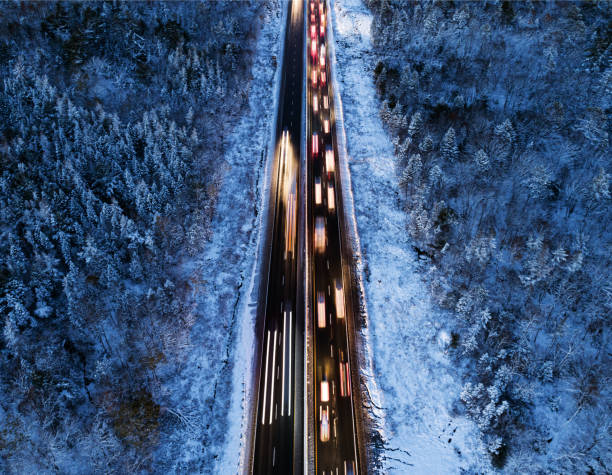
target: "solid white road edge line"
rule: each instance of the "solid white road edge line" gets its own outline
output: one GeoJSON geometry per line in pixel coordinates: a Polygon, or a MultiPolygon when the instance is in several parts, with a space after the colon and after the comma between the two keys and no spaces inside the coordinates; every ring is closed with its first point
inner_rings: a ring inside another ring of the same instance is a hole
{"type": "Polygon", "coordinates": [[[268,330],[267,338],[266,355],[265,373],[264,386],[264,398],[262,410],[262,422],[260,423],[264,424],[265,422],[266,401],[267,391],[268,369],[269,348],[270,340],[270,331],[268,330]]]}
{"type": "Polygon", "coordinates": [[[270,407],[270,411],[269,424],[272,424],[273,418],[274,391],[275,385],[275,376],[274,378],[275,370],[276,345],[277,329],[274,332],[273,354],[272,371],[273,371],[272,376],[271,390],[270,407]]]}

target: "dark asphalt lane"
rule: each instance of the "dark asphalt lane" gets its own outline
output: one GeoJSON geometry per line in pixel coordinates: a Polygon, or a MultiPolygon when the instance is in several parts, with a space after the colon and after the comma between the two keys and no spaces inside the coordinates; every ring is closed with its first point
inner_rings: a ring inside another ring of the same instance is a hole
{"type": "MultiPolygon", "coordinates": [[[[311,260],[313,264],[312,273],[311,306],[314,310],[313,321],[309,322],[313,331],[314,350],[313,380],[315,385],[313,407],[315,427],[309,429],[315,432],[315,473],[340,474],[350,473],[350,468],[354,466],[354,473],[359,473],[357,428],[353,397],[354,366],[355,362],[353,339],[350,333],[352,328],[353,306],[347,298],[351,285],[349,264],[343,256],[343,222],[343,204],[338,172],[339,168],[337,144],[335,137],[335,122],[332,85],[330,84],[329,55],[326,47],[325,67],[321,67],[320,56],[313,59],[310,53],[312,40],[309,33],[308,44],[307,99],[308,189],[307,236],[314,243],[314,224],[317,217],[324,217],[327,244],[322,252],[318,252],[315,244],[311,260]],[[322,291],[324,295],[325,324],[319,323],[317,296],[322,291]],[[315,203],[314,178],[321,178],[322,200],[320,204],[315,203]],[[329,414],[329,441],[322,428],[322,413],[329,414]],[[319,155],[313,155],[312,135],[315,131],[319,135],[319,155]],[[322,380],[328,383],[329,401],[322,401],[322,380]],[[331,187],[334,202],[333,209],[329,205],[328,191],[331,187]],[[323,123],[327,119],[330,123],[330,133],[324,133],[323,123]],[[312,84],[312,70],[317,71],[317,85],[312,84]],[[325,159],[327,146],[332,154],[330,163],[325,159]],[[322,70],[327,75],[325,84],[320,83],[322,70]],[[337,284],[341,290],[338,300],[335,293],[337,284]],[[313,101],[316,96],[318,108],[315,113],[313,101]],[[325,96],[330,107],[325,108],[325,96]]],[[[317,36],[317,49],[327,41],[327,30],[322,38],[319,30],[321,17],[317,1],[315,1],[315,17],[317,36]]],[[[307,31],[310,32],[311,14],[309,10],[307,31]]]]}
{"type": "Polygon", "coordinates": [[[299,200],[302,185],[299,178],[302,113],[304,34],[303,4],[301,0],[293,0],[288,6],[288,11],[276,124],[276,150],[271,185],[270,205],[264,249],[264,257],[267,261],[268,275],[262,279],[256,328],[258,337],[257,345],[258,377],[256,392],[258,396],[253,449],[252,472],[258,474],[286,474],[303,472],[303,369],[304,307],[297,303],[303,298],[302,259],[300,252],[303,248],[298,227],[301,218],[299,200]]]}

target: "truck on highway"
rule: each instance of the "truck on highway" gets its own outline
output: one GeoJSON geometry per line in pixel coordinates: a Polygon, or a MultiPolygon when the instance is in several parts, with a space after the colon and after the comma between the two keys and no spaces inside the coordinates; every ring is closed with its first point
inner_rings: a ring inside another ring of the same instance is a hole
{"type": "Polygon", "coordinates": [[[325,299],[325,295],[323,291],[317,291],[317,307],[316,305],[317,312],[317,324],[318,328],[326,328],[326,316],[325,299]]]}
{"type": "Polygon", "coordinates": [[[325,222],[323,216],[317,216],[315,220],[314,241],[315,252],[319,253],[323,253],[325,251],[326,243],[325,222]]]}

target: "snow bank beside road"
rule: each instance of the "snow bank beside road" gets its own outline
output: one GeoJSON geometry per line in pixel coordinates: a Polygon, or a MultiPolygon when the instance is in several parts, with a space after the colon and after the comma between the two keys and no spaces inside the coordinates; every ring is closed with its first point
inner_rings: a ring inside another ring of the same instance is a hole
{"type": "Polygon", "coordinates": [[[427,289],[421,281],[405,227],[406,218],[399,206],[399,190],[395,174],[392,144],[383,129],[373,81],[370,33],[371,15],[359,0],[337,0],[332,3],[332,19],[336,43],[337,86],[342,97],[347,149],[354,197],[355,212],[363,259],[365,295],[369,312],[365,337],[372,356],[373,374],[366,374],[368,386],[380,388],[379,400],[382,416],[371,413],[380,424],[385,446],[377,462],[377,468],[384,473],[456,473],[463,469],[487,471],[486,458],[480,444],[476,427],[464,417],[454,414],[452,406],[461,389],[457,369],[453,368],[438,341],[444,340],[443,318],[435,313],[430,303],[427,289]]]}
{"type": "Polygon", "coordinates": [[[248,433],[250,389],[256,308],[252,301],[257,297],[255,272],[259,235],[265,213],[261,208],[260,197],[267,185],[265,175],[266,155],[274,123],[275,97],[272,91],[280,65],[274,65],[273,56],[279,58],[282,41],[282,11],[280,2],[270,2],[261,10],[257,43],[248,83],[248,104],[231,133],[223,138],[226,151],[223,163],[218,165],[224,170],[212,225],[212,239],[201,255],[183,265],[183,271],[193,276],[191,280],[200,284],[193,292],[196,320],[191,335],[192,351],[178,374],[170,396],[175,412],[183,416],[184,430],[177,433],[171,441],[161,445],[165,451],[172,451],[174,457],[163,456],[173,464],[165,467],[168,473],[200,473],[233,474],[242,472],[248,433]]]}
{"type": "MultiPolygon", "coordinates": [[[[228,187],[228,195],[233,199],[238,194],[242,195],[243,201],[240,207],[254,211],[249,205],[250,200],[258,204],[257,212],[251,215],[240,231],[246,231],[247,239],[241,276],[245,284],[235,308],[238,316],[236,327],[238,335],[234,345],[234,362],[232,378],[232,388],[226,440],[221,460],[216,466],[214,473],[225,474],[242,473],[249,459],[250,415],[253,385],[252,378],[257,376],[252,374],[254,349],[258,291],[258,281],[257,262],[260,239],[263,234],[267,212],[270,161],[268,157],[273,156],[273,131],[275,127],[274,115],[276,111],[281,64],[272,65],[272,55],[282,59],[282,46],[286,21],[281,3],[273,3],[274,8],[267,12],[251,71],[253,78],[248,111],[232,139],[233,143],[228,156],[242,166],[241,179],[234,187],[228,187]],[[251,176],[250,187],[242,188],[244,180],[251,176]]],[[[235,212],[239,212],[235,202],[230,207],[235,212]]]]}

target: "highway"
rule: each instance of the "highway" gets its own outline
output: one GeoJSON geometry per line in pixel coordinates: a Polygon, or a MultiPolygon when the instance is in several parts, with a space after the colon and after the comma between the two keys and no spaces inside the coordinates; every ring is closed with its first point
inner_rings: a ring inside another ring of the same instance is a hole
{"type": "Polygon", "coordinates": [[[312,406],[315,427],[310,428],[315,435],[315,474],[343,474],[360,473],[358,433],[355,408],[360,406],[356,400],[357,391],[354,348],[352,332],[354,315],[350,297],[351,293],[350,267],[347,257],[348,249],[343,233],[343,207],[336,136],[333,93],[330,75],[329,51],[327,47],[327,4],[316,0],[308,4],[307,123],[308,156],[307,165],[307,239],[311,244],[308,261],[312,284],[308,292],[313,314],[309,321],[314,342],[313,375],[314,386],[312,406]]]}
{"type": "Polygon", "coordinates": [[[257,364],[257,399],[252,464],[252,472],[258,474],[286,474],[303,472],[303,362],[304,320],[302,255],[298,251],[304,249],[303,238],[298,231],[302,216],[299,200],[301,195],[300,170],[302,131],[303,70],[304,38],[303,4],[301,0],[293,0],[288,6],[288,10],[276,123],[276,145],[270,190],[270,203],[264,242],[264,269],[268,271],[261,281],[256,331],[258,339],[255,357],[257,364]]]}
{"type": "Polygon", "coordinates": [[[265,234],[261,282],[256,327],[255,367],[257,396],[252,445],[251,472],[258,474],[303,474],[305,456],[314,455],[314,464],[307,469],[316,474],[355,474],[363,472],[358,438],[359,430],[356,409],[360,407],[353,334],[354,320],[350,271],[350,250],[343,232],[343,206],[337,148],[333,97],[327,48],[327,6],[323,0],[291,0],[288,10],[276,123],[274,159],[270,187],[270,203],[265,234]],[[309,380],[313,383],[309,422],[304,423],[304,353],[305,329],[311,337],[309,380]],[[305,454],[304,438],[305,433],[313,435],[314,454],[305,454]],[[302,136],[302,120],[305,116],[306,135],[302,136]],[[304,139],[306,155],[300,156],[304,139]],[[305,93],[306,110],[301,110],[305,93]]]}

